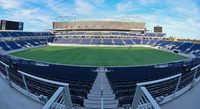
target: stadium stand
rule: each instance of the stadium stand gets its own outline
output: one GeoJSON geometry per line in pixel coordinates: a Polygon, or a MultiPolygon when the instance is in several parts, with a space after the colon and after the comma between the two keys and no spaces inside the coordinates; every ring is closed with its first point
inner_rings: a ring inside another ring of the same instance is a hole
{"type": "MultiPolygon", "coordinates": [[[[110,68],[111,72],[107,73],[107,76],[110,81],[112,87],[114,91],[114,92],[119,99],[119,105],[121,106],[129,104],[129,106],[132,102],[134,93],[135,93],[136,83],[140,83],[142,82],[156,80],[174,75],[180,73],[182,73],[183,76],[180,87],[186,86],[188,84],[192,82],[192,74],[191,72],[184,69],[183,68],[184,65],[187,65],[187,69],[190,69],[195,66],[199,64],[198,63],[194,63],[189,61],[190,62],[184,62],[168,63],[166,68],[157,68],[154,66],[147,66],[135,67],[115,68],[110,68]],[[162,74],[164,73],[165,75],[162,74]]],[[[155,98],[161,96],[161,95],[165,95],[166,96],[171,94],[174,90],[174,88],[169,89],[166,88],[159,91],[161,92],[158,94],[158,89],[156,95],[153,95],[155,98]]],[[[172,86],[173,87],[173,83],[172,86]]]]}
{"type": "Polygon", "coordinates": [[[48,43],[52,43],[54,39],[54,36],[56,35],[49,33],[51,32],[20,32],[4,31],[0,31],[0,35],[1,39],[0,42],[0,47],[5,51],[15,50],[25,48],[29,48],[34,46],[38,46],[45,45],[48,43]]]}
{"type": "MultiPolygon", "coordinates": [[[[10,71],[12,76],[10,76],[11,80],[16,80],[13,78],[18,78],[19,81],[13,81],[17,83],[15,84],[20,84],[20,86],[25,87],[21,82],[19,73],[17,73],[17,70],[23,71],[35,76],[51,80],[68,83],[70,84],[70,93],[72,96],[72,101],[74,104],[78,104],[79,106],[83,106],[83,101],[86,97],[87,99],[87,95],[92,86],[95,79],[96,79],[97,73],[92,71],[91,69],[95,69],[96,68],[84,67],[75,67],[71,66],[57,65],[49,64],[45,66],[43,65],[44,66],[40,65],[43,63],[38,64],[38,63],[34,61],[30,61],[21,59],[13,59],[6,56],[1,56],[1,60],[7,60],[2,62],[4,62],[11,66],[13,66],[9,69],[10,71]]],[[[33,93],[37,95],[42,93],[44,95],[50,98],[56,89],[57,88],[53,87],[50,89],[45,89],[47,90],[40,89],[40,83],[37,83],[37,81],[33,81],[30,79],[31,80],[27,80],[29,84],[28,83],[29,90],[33,93]]]]}
{"type": "MultiPolygon", "coordinates": [[[[49,43],[58,44],[66,44],[89,45],[117,45],[122,46],[131,45],[148,45],[156,47],[161,47],[172,51],[177,50],[181,53],[190,54],[197,56],[191,60],[168,63],[167,62],[164,66],[159,64],[157,65],[135,66],[131,67],[108,67],[109,72],[104,75],[105,80],[110,83],[110,85],[113,91],[114,92],[110,94],[115,94],[115,99],[119,99],[119,103],[118,107],[131,106],[135,92],[136,87],[136,83],[144,82],[149,81],[161,79],[181,73],[182,74],[180,84],[177,90],[180,90],[189,84],[193,82],[193,78],[194,72],[191,72],[191,68],[199,64],[200,64],[200,59],[197,57],[200,56],[200,44],[187,42],[177,42],[169,40],[164,40],[151,37],[162,37],[166,34],[152,33],[140,34],[121,32],[69,32],[65,35],[66,37],[62,36],[61,34],[57,37],[49,32],[20,32],[0,31],[0,37],[2,38],[0,42],[0,46],[3,51],[9,51],[33,47],[37,46],[46,45],[49,43]],[[106,35],[103,37],[97,37],[102,35],[106,35]],[[90,36],[96,36],[94,37],[88,37],[90,36]]],[[[97,72],[92,71],[98,67],[85,67],[65,65],[52,64],[35,61],[31,60],[21,59],[15,58],[8,55],[0,55],[0,60],[10,66],[8,70],[9,70],[10,74],[10,80],[18,85],[23,88],[26,86],[21,82],[23,81],[20,74],[16,71],[19,70],[35,76],[51,80],[62,82],[69,83],[69,87],[72,101],[73,104],[79,106],[84,107],[84,100],[88,99],[88,95],[92,89],[97,76],[97,72]]],[[[26,78],[30,92],[34,93],[36,95],[40,96],[41,94],[50,98],[58,87],[53,87],[46,84],[35,81],[30,78],[26,78]],[[47,86],[51,88],[43,89],[42,86],[47,86]]],[[[165,97],[173,93],[175,88],[174,82],[169,83],[167,88],[160,86],[160,89],[152,90],[151,87],[147,87],[154,98],[165,97]]],[[[5,75],[7,75],[5,70],[2,65],[0,67],[1,72],[5,75]]],[[[198,72],[196,77],[200,77],[200,73],[198,72]]],[[[98,82],[94,84],[99,84],[98,82]]]]}
{"type": "Polygon", "coordinates": [[[167,40],[150,39],[136,38],[117,38],[119,37],[113,38],[77,38],[71,37],[73,38],[55,38],[54,42],[52,43],[59,44],[75,44],[80,45],[78,44],[85,45],[147,45],[156,46],[168,49],[172,51],[176,51],[177,50],[181,53],[189,54],[193,54],[193,55],[197,56],[200,51],[199,52],[199,48],[198,50],[200,44],[196,44],[183,42],[179,42],[167,40]]]}
{"type": "Polygon", "coordinates": [[[73,36],[71,35],[76,36],[102,36],[100,35],[109,36],[113,36],[128,37],[139,37],[137,36],[142,37],[142,36],[149,37],[163,37],[167,34],[163,33],[153,33],[139,34],[132,33],[122,32],[102,32],[96,31],[98,32],[68,32],[67,34],[63,34],[67,36],[73,36]]]}

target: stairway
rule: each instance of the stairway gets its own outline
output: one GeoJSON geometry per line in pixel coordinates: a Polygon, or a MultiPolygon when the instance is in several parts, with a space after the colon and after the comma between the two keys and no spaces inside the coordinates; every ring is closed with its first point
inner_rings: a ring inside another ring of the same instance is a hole
{"type": "Polygon", "coordinates": [[[107,78],[105,74],[105,72],[102,72],[98,73],[97,77],[90,92],[87,96],[87,99],[84,100],[84,105],[86,109],[102,109],[100,108],[107,109],[117,109],[118,105],[118,100],[115,99],[115,94],[113,94],[113,91],[107,78]],[[100,104],[103,104],[103,107],[101,107],[102,105],[100,104]]]}

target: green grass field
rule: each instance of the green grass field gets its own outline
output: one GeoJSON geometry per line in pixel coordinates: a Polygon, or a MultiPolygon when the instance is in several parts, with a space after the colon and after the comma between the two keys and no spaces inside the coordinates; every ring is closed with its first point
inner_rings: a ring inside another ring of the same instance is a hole
{"type": "Polygon", "coordinates": [[[69,64],[78,65],[99,66],[123,66],[140,65],[162,63],[179,60],[186,59],[186,57],[180,56],[175,54],[162,51],[150,48],[142,47],[74,47],[76,46],[67,47],[47,46],[49,47],[36,48],[19,52],[12,53],[11,55],[17,56],[20,57],[25,58],[42,61],[54,63],[69,64]]]}

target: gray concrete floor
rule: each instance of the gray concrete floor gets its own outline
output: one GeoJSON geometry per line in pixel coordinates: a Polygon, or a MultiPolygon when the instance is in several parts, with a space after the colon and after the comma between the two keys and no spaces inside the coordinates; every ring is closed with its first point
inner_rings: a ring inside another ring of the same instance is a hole
{"type": "Polygon", "coordinates": [[[179,97],[170,102],[167,103],[161,106],[162,109],[200,109],[200,83],[198,83],[195,87],[190,90],[179,97]]]}
{"type": "Polygon", "coordinates": [[[42,107],[42,105],[30,99],[16,90],[10,87],[6,81],[1,78],[3,77],[0,77],[0,109],[41,109],[42,107]]]}

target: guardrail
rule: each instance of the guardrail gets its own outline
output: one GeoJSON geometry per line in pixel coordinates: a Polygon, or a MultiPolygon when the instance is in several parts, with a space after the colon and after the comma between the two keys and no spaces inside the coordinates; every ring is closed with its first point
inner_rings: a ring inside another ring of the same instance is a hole
{"type": "Polygon", "coordinates": [[[197,65],[191,69],[190,74],[185,74],[184,76],[181,74],[179,74],[162,79],[147,82],[139,83],[138,82],[137,86],[133,101],[131,107],[131,109],[147,109],[145,108],[152,109],[160,109],[160,107],[159,105],[163,104],[181,95],[192,88],[193,87],[200,81],[200,65],[197,65]],[[191,81],[185,86],[181,86],[184,81],[191,81]]]}
{"type": "Polygon", "coordinates": [[[57,109],[61,109],[61,108],[57,106],[65,105],[63,107],[67,108],[68,109],[72,109],[72,105],[71,98],[69,90],[69,84],[61,82],[59,82],[42,78],[29,74],[19,70],[15,71],[12,71],[7,64],[4,63],[0,61],[0,70],[2,73],[4,75],[2,75],[4,79],[5,77],[8,82],[9,80],[10,85],[16,89],[20,92],[24,94],[32,99],[46,105],[42,108],[45,109],[52,109],[50,108],[57,109]],[[58,90],[60,90],[62,89],[57,97],[56,95],[55,97],[55,91],[58,95],[58,90]],[[2,72],[7,72],[5,73],[2,72]],[[56,100],[51,100],[54,99],[56,100]],[[45,104],[46,103],[48,104],[45,104]],[[59,104],[60,103],[62,104],[59,104]],[[56,104],[58,105],[55,105],[56,104]]]}
{"type": "MultiPolygon", "coordinates": [[[[177,84],[174,89],[175,93],[177,90],[178,86],[180,82],[181,74],[178,74],[176,75],[162,79],[153,81],[146,82],[140,83],[137,84],[136,90],[133,101],[131,108],[132,109],[138,109],[136,108],[143,109],[147,109],[145,108],[152,109],[161,109],[154,97],[149,93],[152,92],[152,88],[153,90],[157,90],[158,92],[160,91],[158,91],[160,87],[157,86],[163,85],[161,86],[165,85],[169,85],[169,81],[171,82],[175,82],[170,80],[176,80],[177,77],[178,79],[177,84]],[[164,84],[165,81],[168,84],[164,84]],[[160,84],[161,83],[163,84],[160,84]]],[[[171,92],[171,89],[168,93],[167,91],[166,94],[171,92]]]]}
{"type": "Polygon", "coordinates": [[[161,109],[159,105],[154,99],[149,92],[145,87],[139,87],[138,91],[140,91],[137,93],[141,93],[141,98],[140,96],[139,104],[137,108],[142,109],[161,109]]]}
{"type": "Polygon", "coordinates": [[[68,92],[69,94],[67,87],[59,87],[57,90],[49,100],[43,107],[42,109],[72,109],[72,107],[70,103],[68,101],[69,97],[70,99],[68,92]]]}
{"type": "MultiPolygon", "coordinates": [[[[59,108],[64,107],[63,105],[68,108],[72,109],[72,104],[69,91],[69,85],[66,83],[58,82],[38,77],[18,70],[16,71],[12,71],[9,65],[5,64],[4,62],[0,61],[0,70],[2,74],[1,74],[10,84],[13,87],[22,93],[35,100],[46,105],[43,109],[55,108],[59,108]]],[[[131,109],[143,108],[147,108],[158,109],[160,108],[158,104],[162,104],[174,99],[174,98],[179,96],[193,87],[200,81],[200,65],[195,66],[197,67],[192,68],[190,72],[187,74],[183,75],[179,74],[166,78],[160,80],[150,81],[151,82],[138,83],[137,86],[136,92],[134,96],[134,99],[132,104],[131,109]],[[182,86],[183,83],[187,83],[186,85],[182,86]]]]}

